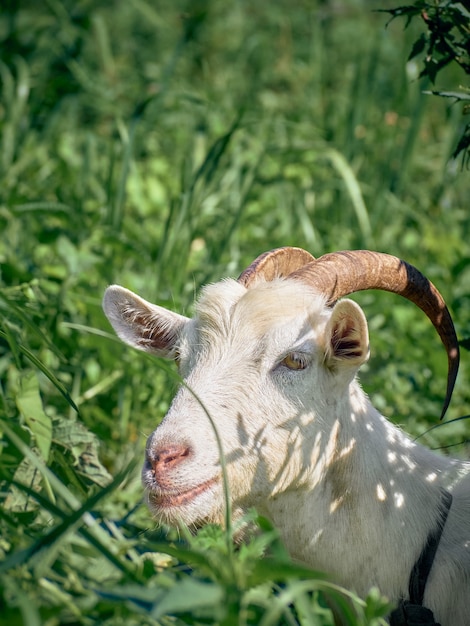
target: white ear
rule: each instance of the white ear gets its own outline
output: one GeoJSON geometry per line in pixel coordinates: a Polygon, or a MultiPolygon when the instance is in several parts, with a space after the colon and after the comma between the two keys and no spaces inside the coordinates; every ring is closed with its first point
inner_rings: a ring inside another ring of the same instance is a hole
{"type": "Polygon", "coordinates": [[[141,350],[153,353],[166,358],[175,358],[174,350],[176,342],[184,325],[188,322],[188,318],[148,302],[126,289],[117,285],[113,285],[106,290],[103,300],[103,310],[118,336],[126,343],[141,350]]]}
{"type": "Polygon", "coordinates": [[[340,300],[335,306],[325,331],[326,363],[329,367],[352,367],[357,368],[369,358],[369,342],[367,322],[362,310],[353,300],[340,300]]]}

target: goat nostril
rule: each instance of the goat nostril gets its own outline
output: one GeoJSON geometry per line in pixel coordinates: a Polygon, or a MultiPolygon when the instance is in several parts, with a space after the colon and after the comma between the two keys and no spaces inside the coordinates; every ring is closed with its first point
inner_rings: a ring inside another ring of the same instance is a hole
{"type": "Polygon", "coordinates": [[[181,460],[186,457],[189,456],[190,450],[189,452],[189,448],[186,448],[173,454],[171,454],[167,457],[163,459],[164,464],[173,463],[176,461],[181,460]]]}
{"type": "Polygon", "coordinates": [[[191,450],[189,446],[184,446],[172,446],[162,449],[158,449],[154,451],[154,459],[152,465],[155,472],[160,472],[166,471],[174,467],[190,456],[191,450]]]}
{"type": "Polygon", "coordinates": [[[165,464],[169,464],[172,463],[178,459],[178,458],[183,455],[171,455],[161,459],[161,462],[165,464]]]}

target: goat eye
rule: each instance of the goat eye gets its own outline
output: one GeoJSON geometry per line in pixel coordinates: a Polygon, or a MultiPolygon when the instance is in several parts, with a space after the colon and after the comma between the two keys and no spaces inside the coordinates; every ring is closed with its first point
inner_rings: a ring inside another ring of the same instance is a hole
{"type": "Polygon", "coordinates": [[[294,352],[289,354],[283,359],[282,364],[291,370],[301,370],[305,369],[308,365],[308,361],[307,356],[303,354],[298,352],[294,352]]]}

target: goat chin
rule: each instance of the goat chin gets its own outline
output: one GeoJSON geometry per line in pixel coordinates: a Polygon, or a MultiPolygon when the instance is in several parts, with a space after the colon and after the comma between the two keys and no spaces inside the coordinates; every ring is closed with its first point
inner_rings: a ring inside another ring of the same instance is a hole
{"type": "MultiPolygon", "coordinates": [[[[116,286],[105,302],[105,311],[120,336],[131,345],[170,358],[177,356],[183,383],[166,416],[148,440],[143,479],[150,507],[158,521],[195,528],[206,522],[224,522],[225,510],[221,476],[220,447],[224,454],[234,518],[238,521],[252,507],[270,518],[279,531],[292,557],[314,568],[329,572],[334,580],[364,596],[375,585],[394,602],[407,598],[410,573],[431,533],[441,521],[443,490],[453,494],[453,501],[426,587],[424,602],[441,626],[464,626],[469,624],[470,570],[470,465],[437,455],[412,440],[374,409],[356,380],[357,371],[369,356],[368,326],[362,310],[351,300],[341,300],[332,308],[312,287],[287,278],[258,283],[249,289],[231,279],[205,288],[191,320],[151,304],[116,286]]],[[[239,540],[247,530],[240,526],[239,540]]]]}

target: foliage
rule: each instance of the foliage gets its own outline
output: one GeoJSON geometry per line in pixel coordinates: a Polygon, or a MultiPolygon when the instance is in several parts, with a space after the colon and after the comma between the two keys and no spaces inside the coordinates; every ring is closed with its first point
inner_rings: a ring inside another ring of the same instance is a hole
{"type": "MultiPolygon", "coordinates": [[[[421,33],[414,43],[410,55],[410,59],[424,53],[423,67],[420,77],[428,77],[434,85],[438,73],[452,63],[458,65],[466,74],[470,76],[470,10],[468,4],[448,1],[431,2],[420,0],[411,5],[385,10],[394,17],[406,17],[407,26],[411,19],[418,16],[423,20],[427,32],[421,33]]],[[[463,110],[464,114],[470,112],[470,90],[467,86],[460,91],[447,91],[439,90],[430,92],[464,104],[463,110]]],[[[470,123],[467,123],[454,151],[452,156],[457,157],[462,152],[464,160],[469,161],[470,137],[470,123]]]]}
{"type": "MultiPolygon", "coordinates": [[[[372,2],[266,2],[106,0],[51,0],[19,3],[9,0],[0,12],[0,37],[2,45],[0,108],[0,513],[0,614],[5,623],[54,626],[58,624],[331,624],[328,603],[345,612],[348,623],[377,624],[386,609],[375,591],[365,603],[333,586],[325,576],[289,563],[274,529],[254,514],[249,520],[260,531],[237,551],[225,532],[210,526],[194,538],[156,531],[141,498],[138,471],[146,437],[164,414],[179,380],[172,367],[126,349],[114,338],[101,311],[100,299],[106,285],[116,281],[167,307],[186,313],[201,283],[236,274],[259,252],[281,245],[300,245],[316,255],[344,248],[374,248],[399,255],[421,268],[442,290],[454,315],[459,335],[468,336],[470,283],[468,181],[448,159],[460,122],[453,110],[430,106],[420,83],[411,81],[406,53],[416,32],[386,29],[372,2]]],[[[370,322],[372,358],[361,379],[377,407],[418,435],[436,422],[445,390],[446,359],[427,320],[413,306],[384,293],[358,294],[370,322]]],[[[467,420],[432,429],[422,440],[432,447],[453,445],[470,437],[467,420]]],[[[470,406],[464,358],[449,417],[470,414],[470,406]]]]}

